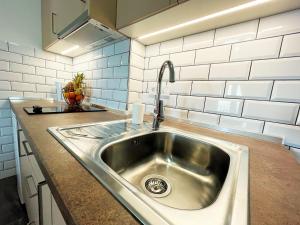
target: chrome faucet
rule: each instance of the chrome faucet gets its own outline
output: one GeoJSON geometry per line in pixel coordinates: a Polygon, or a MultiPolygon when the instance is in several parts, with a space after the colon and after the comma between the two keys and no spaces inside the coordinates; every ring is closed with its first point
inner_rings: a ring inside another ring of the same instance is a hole
{"type": "Polygon", "coordinates": [[[161,66],[158,78],[157,87],[156,102],[156,106],[154,110],[154,115],[152,129],[154,130],[158,130],[160,125],[160,122],[164,121],[163,105],[163,101],[161,99],[160,101],[161,89],[161,85],[162,79],[166,66],[168,66],[169,70],[169,82],[174,83],[175,81],[175,73],[173,64],[171,61],[167,60],[161,66]]]}

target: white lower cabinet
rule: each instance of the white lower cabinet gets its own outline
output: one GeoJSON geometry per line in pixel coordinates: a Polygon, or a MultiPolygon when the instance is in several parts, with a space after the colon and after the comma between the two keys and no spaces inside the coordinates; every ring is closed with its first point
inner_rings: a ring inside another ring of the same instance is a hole
{"type": "Polygon", "coordinates": [[[52,225],[66,225],[66,224],[62,215],[58,207],[56,202],[53,197],[52,195],[52,225]]]}
{"type": "Polygon", "coordinates": [[[21,203],[25,203],[26,208],[30,225],[66,225],[64,219],[48,186],[43,174],[40,169],[35,157],[23,131],[18,122],[15,115],[13,113],[14,135],[17,139],[15,142],[15,155],[16,164],[19,165],[20,170],[17,172],[18,186],[18,190],[21,203]]]}
{"type": "Polygon", "coordinates": [[[41,203],[42,203],[41,208],[42,216],[41,214],[42,225],[52,225],[52,195],[48,185],[46,184],[41,186],[41,198],[42,196],[41,203]]]}

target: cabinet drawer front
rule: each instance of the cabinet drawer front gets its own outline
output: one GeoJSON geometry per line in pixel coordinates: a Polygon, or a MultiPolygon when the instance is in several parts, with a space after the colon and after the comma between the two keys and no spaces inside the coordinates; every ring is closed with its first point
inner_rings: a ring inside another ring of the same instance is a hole
{"type": "Polygon", "coordinates": [[[34,223],[37,225],[39,224],[39,212],[38,197],[38,193],[34,183],[33,178],[32,176],[27,176],[26,178],[25,176],[23,187],[24,185],[23,191],[24,189],[24,196],[25,204],[28,216],[29,221],[34,223]]]}
{"type": "Polygon", "coordinates": [[[32,175],[34,179],[36,186],[36,188],[38,184],[45,181],[45,179],[41,171],[34,155],[29,155],[28,157],[30,164],[32,172],[32,175]]]}

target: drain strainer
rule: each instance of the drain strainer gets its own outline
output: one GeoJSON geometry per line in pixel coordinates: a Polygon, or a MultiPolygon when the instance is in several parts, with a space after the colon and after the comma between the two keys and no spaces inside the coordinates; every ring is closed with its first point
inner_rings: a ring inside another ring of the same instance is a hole
{"type": "Polygon", "coordinates": [[[145,176],[142,180],[141,183],[143,190],[148,194],[153,197],[159,198],[167,196],[170,192],[171,190],[171,186],[167,178],[164,177],[159,175],[152,174],[152,175],[145,176]]]}

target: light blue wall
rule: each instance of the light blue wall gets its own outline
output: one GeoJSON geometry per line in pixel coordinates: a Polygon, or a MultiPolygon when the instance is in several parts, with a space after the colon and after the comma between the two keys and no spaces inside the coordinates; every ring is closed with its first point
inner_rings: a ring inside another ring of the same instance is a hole
{"type": "Polygon", "coordinates": [[[14,42],[28,46],[39,47],[41,48],[42,44],[41,21],[41,0],[0,0],[0,40],[14,42]]]}

